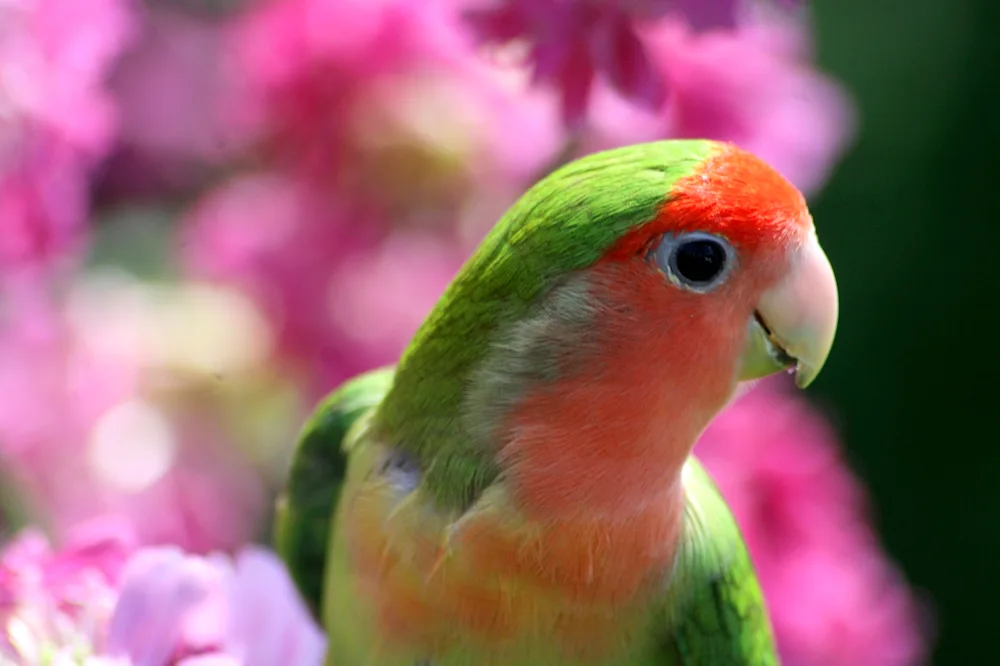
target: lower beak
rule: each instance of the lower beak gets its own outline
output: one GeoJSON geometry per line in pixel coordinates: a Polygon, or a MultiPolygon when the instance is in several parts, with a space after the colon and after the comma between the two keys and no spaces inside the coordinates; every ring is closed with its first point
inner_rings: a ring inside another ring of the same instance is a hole
{"type": "Polygon", "coordinates": [[[838,297],[836,283],[832,268],[816,237],[813,233],[809,239],[794,255],[789,272],[774,286],[762,295],[755,313],[748,323],[748,337],[739,378],[743,380],[757,379],[782,370],[794,368],[797,386],[806,387],[815,379],[825,362],[834,339],[838,317],[838,297]]]}

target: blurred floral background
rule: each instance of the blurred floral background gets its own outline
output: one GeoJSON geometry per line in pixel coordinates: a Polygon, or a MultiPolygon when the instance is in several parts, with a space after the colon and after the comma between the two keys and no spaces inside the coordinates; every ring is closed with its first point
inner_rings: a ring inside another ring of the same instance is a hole
{"type": "Polygon", "coordinates": [[[997,76],[988,3],[736,0],[0,0],[0,664],[318,665],[325,641],[269,547],[272,503],[286,473],[297,430],[318,398],[355,372],[393,361],[461,263],[496,219],[533,182],[564,161],[603,148],[664,137],[708,137],[733,141],[763,156],[807,194],[842,289],[841,327],[830,364],[807,396],[771,379],[731,405],[696,447],[737,513],[759,570],[787,666],[897,666],[990,663],[990,580],[996,582],[997,447],[988,447],[989,346],[995,325],[980,300],[1000,285],[989,270],[995,213],[983,213],[995,176],[997,76]]]}

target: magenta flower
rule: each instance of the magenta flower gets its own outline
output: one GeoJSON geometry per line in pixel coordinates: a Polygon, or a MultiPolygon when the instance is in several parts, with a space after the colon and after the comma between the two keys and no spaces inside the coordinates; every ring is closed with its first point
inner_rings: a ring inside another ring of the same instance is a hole
{"type": "Polygon", "coordinates": [[[704,434],[694,450],[712,474],[740,524],[755,563],[770,610],[783,663],[793,666],[910,666],[922,662],[927,646],[925,617],[913,593],[881,549],[869,525],[864,490],[842,461],[836,437],[822,417],[805,401],[786,392],[781,378],[765,381],[728,407],[704,434]]]}
{"type": "Polygon", "coordinates": [[[45,539],[33,531],[22,535],[0,555],[0,658],[16,659],[15,663],[85,664],[89,666],[202,666],[209,663],[248,666],[319,666],[325,649],[325,639],[308,614],[281,562],[272,553],[255,546],[246,547],[233,559],[217,554],[204,557],[188,555],[173,547],[135,549],[113,524],[99,523],[71,539],[63,550],[53,553],[45,539]]]}
{"type": "Polygon", "coordinates": [[[584,116],[595,77],[600,75],[622,96],[650,109],[660,108],[667,97],[668,85],[652,61],[637,27],[669,14],[681,15],[700,28],[735,25],[739,0],[683,0],[496,0],[478,4],[466,14],[470,24],[481,41],[501,44],[523,39],[530,48],[529,58],[535,82],[555,87],[559,92],[563,117],[571,125],[577,125],[584,116]]]}
{"type": "Polygon", "coordinates": [[[8,0],[0,3],[0,267],[7,272],[57,261],[78,248],[88,208],[87,182],[92,166],[105,154],[113,137],[114,118],[112,104],[102,87],[103,78],[127,36],[130,20],[120,0],[8,0]]]}
{"type": "Polygon", "coordinates": [[[803,26],[794,22],[763,19],[734,31],[694,32],[678,21],[662,21],[643,32],[650,56],[672,91],[665,107],[653,113],[626,104],[604,89],[595,98],[592,117],[595,133],[588,150],[661,138],[692,137],[731,141],[765,158],[803,191],[815,191],[822,183],[853,135],[853,110],[845,92],[831,80],[812,69],[808,63],[808,34],[803,26]]]}

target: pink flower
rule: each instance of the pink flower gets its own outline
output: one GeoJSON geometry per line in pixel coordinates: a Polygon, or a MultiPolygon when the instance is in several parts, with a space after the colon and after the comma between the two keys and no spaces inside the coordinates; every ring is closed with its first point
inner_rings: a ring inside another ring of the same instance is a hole
{"type": "Polygon", "coordinates": [[[522,39],[530,46],[529,58],[535,82],[553,86],[558,90],[564,119],[571,125],[577,125],[584,116],[595,77],[601,75],[621,95],[650,109],[660,108],[667,96],[668,85],[654,65],[636,27],[670,13],[681,13],[699,28],[735,25],[739,0],[671,1],[667,0],[495,0],[483,6],[481,2],[466,14],[470,24],[481,41],[500,44],[522,39]]]}
{"type": "Polygon", "coordinates": [[[209,663],[248,666],[319,666],[326,644],[322,633],[313,622],[281,562],[271,553],[254,545],[243,549],[233,559],[216,554],[205,557],[189,555],[174,547],[135,549],[115,523],[98,522],[72,538],[63,550],[53,552],[45,539],[33,531],[23,534],[0,554],[0,656],[18,660],[14,663],[40,663],[43,653],[61,664],[140,666],[202,666],[209,663]]]}
{"type": "Polygon", "coordinates": [[[394,222],[444,212],[445,221],[468,202],[478,183],[515,180],[513,190],[520,189],[561,147],[557,120],[542,98],[526,93],[518,72],[489,65],[476,56],[452,0],[428,0],[418,3],[405,0],[289,0],[266,2],[243,18],[233,29],[233,46],[245,91],[234,99],[230,121],[251,135],[268,163],[341,200],[351,198],[378,205],[394,222]]]}
{"type": "Polygon", "coordinates": [[[232,29],[232,45],[243,86],[227,118],[249,136],[255,151],[251,163],[265,162],[264,173],[243,173],[209,193],[192,207],[181,244],[192,273],[237,286],[251,296],[273,324],[281,357],[320,391],[370,366],[394,361],[466,254],[468,248],[556,155],[564,138],[555,112],[539,95],[528,92],[519,71],[484,63],[475,53],[452,0],[415,3],[402,0],[293,0],[263,3],[243,16],[232,29]],[[381,245],[394,234],[390,249],[381,245]]]}
{"type": "Polygon", "coordinates": [[[767,380],[734,403],[709,427],[694,450],[710,471],[740,524],[759,574],[784,662],[791,666],[906,666],[920,663],[927,647],[922,611],[902,577],[882,551],[868,521],[864,490],[842,461],[836,437],[822,417],[802,399],[787,394],[781,379],[767,380]]]}
{"type": "Polygon", "coordinates": [[[233,560],[220,556],[198,557],[187,555],[174,548],[158,548],[141,551],[134,556],[123,572],[120,596],[108,626],[107,653],[113,656],[127,655],[134,664],[193,666],[206,663],[230,663],[248,666],[319,666],[325,650],[325,637],[313,622],[281,562],[273,554],[258,547],[247,547],[233,560]]]}
{"type": "MultiPolygon", "coordinates": [[[[243,366],[259,352],[235,344],[220,322],[238,327],[242,343],[255,344],[254,320],[228,298],[213,291],[148,292],[135,283],[97,279],[76,284],[65,303],[56,303],[37,293],[12,292],[0,328],[0,456],[31,512],[41,513],[59,535],[94,517],[114,513],[127,520],[141,543],[174,542],[192,550],[233,547],[248,540],[263,507],[263,482],[233,442],[247,440],[250,422],[243,419],[239,441],[219,401],[235,399],[245,386],[252,395],[259,380],[243,366]],[[199,348],[214,335],[224,349],[199,348]],[[197,331],[197,345],[184,331],[197,331]]],[[[276,424],[298,417],[271,413],[276,424]]],[[[286,441],[294,441],[291,427],[286,441]]]]}
{"type": "Polygon", "coordinates": [[[114,123],[112,104],[102,89],[103,78],[126,38],[130,19],[119,0],[7,0],[0,3],[0,266],[5,273],[57,261],[78,248],[88,207],[87,180],[94,164],[105,154],[112,138],[114,123]]]}
{"type": "Polygon", "coordinates": [[[0,657],[21,658],[17,663],[39,663],[39,653],[46,648],[58,655],[68,656],[79,645],[99,645],[103,639],[103,627],[111,615],[119,577],[134,546],[130,532],[118,521],[108,519],[95,521],[70,533],[62,550],[53,551],[47,539],[34,529],[23,532],[0,553],[0,657]]]}
{"type": "Polygon", "coordinates": [[[837,84],[810,68],[807,58],[807,34],[803,26],[794,22],[764,19],[735,31],[693,32],[680,22],[666,20],[643,32],[650,56],[672,92],[664,108],[652,114],[627,105],[604,90],[596,97],[592,114],[596,138],[590,149],[663,138],[690,137],[731,141],[767,160],[802,190],[815,191],[822,183],[853,135],[853,110],[845,93],[837,84]]]}
{"type": "Polygon", "coordinates": [[[377,365],[394,362],[461,263],[465,255],[442,235],[423,232],[393,232],[380,242],[384,227],[376,216],[342,207],[338,209],[303,184],[271,174],[239,178],[207,196],[192,212],[182,243],[191,269],[197,274],[238,286],[255,301],[273,324],[281,357],[312,381],[315,391],[325,391],[341,380],[377,365]]]}

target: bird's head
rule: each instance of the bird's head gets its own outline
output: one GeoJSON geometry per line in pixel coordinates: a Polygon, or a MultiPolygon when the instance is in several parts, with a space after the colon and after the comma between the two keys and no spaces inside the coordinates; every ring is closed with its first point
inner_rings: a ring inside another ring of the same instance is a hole
{"type": "MultiPolygon", "coordinates": [[[[435,492],[459,505],[502,470],[520,467],[522,480],[538,470],[548,470],[533,481],[539,493],[572,503],[594,495],[599,479],[581,469],[640,476],[652,460],[677,468],[701,431],[733,394],[739,382],[793,369],[800,387],[810,384],[822,367],[832,346],[838,315],[836,283],[802,194],[762,160],[732,145],[705,140],[675,140],[636,145],[587,156],[557,170],[530,189],[497,224],[457,276],[405,352],[379,417],[393,440],[428,461],[435,492]]],[[[649,475],[650,488],[661,481],[649,475]]]]}

